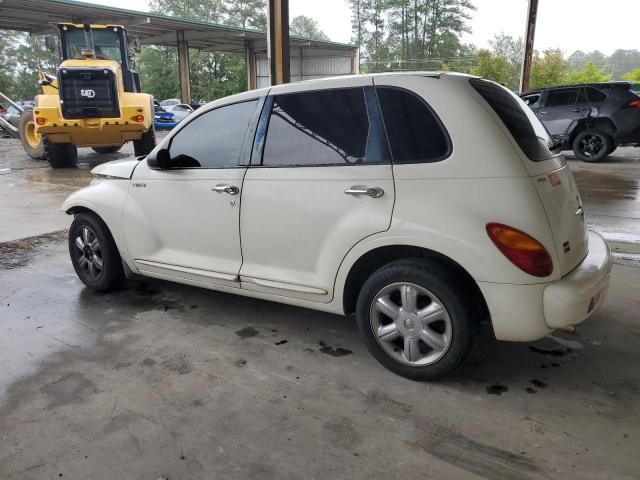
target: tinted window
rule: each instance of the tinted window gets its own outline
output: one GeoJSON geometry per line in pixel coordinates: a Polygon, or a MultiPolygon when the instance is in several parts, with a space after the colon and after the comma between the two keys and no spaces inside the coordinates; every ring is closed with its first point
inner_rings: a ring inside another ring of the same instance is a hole
{"type": "Polygon", "coordinates": [[[579,88],[573,89],[550,90],[548,93],[545,106],[549,107],[571,105],[575,104],[578,96],[579,88]]]}
{"type": "Polygon", "coordinates": [[[530,95],[523,97],[522,97],[524,102],[531,108],[539,108],[540,104],[540,94],[532,94],[534,95],[530,95]]]}
{"type": "Polygon", "coordinates": [[[266,166],[351,164],[364,162],[366,158],[369,133],[369,124],[363,88],[352,88],[298,93],[275,96],[266,137],[262,164],[266,166]]]}
{"type": "Polygon", "coordinates": [[[542,161],[550,158],[554,155],[551,149],[553,142],[548,132],[530,108],[518,97],[509,90],[493,82],[479,79],[471,79],[470,83],[483,97],[502,121],[527,157],[533,161],[542,161]]]}
{"type": "Polygon", "coordinates": [[[237,166],[244,141],[257,101],[249,101],[218,108],[208,112],[196,118],[188,124],[171,140],[170,153],[172,160],[177,162],[186,167],[218,168],[233,167],[237,166]]]}
{"type": "Polygon", "coordinates": [[[588,100],[587,96],[586,91],[584,88],[580,88],[579,93],[577,99],[577,103],[580,104],[588,103],[589,100],[588,100]]]}
{"type": "Polygon", "coordinates": [[[376,89],[394,162],[399,163],[417,163],[438,161],[449,155],[450,150],[448,136],[444,131],[442,125],[431,110],[422,100],[412,93],[400,89],[380,87],[376,89]]]}
{"type": "Polygon", "coordinates": [[[602,92],[596,89],[597,88],[588,87],[585,89],[586,91],[590,102],[595,103],[601,102],[605,100],[606,100],[607,96],[602,92]]]}

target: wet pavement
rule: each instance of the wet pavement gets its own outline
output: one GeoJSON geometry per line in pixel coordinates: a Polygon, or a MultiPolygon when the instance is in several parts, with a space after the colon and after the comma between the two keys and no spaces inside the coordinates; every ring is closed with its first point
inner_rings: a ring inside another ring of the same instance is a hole
{"type": "Polygon", "coordinates": [[[412,383],[388,372],[373,360],[361,343],[352,319],[159,281],[132,282],[123,291],[100,295],[83,288],[69,263],[65,239],[68,216],[55,217],[64,196],[89,181],[88,169],[94,155],[83,155],[81,168],[59,171],[7,154],[5,139],[0,140],[0,243],[0,269],[0,479],[70,478],[75,479],[188,479],[385,478],[410,475],[418,478],[516,480],[545,479],[637,479],[640,468],[637,446],[640,441],[640,332],[640,270],[634,256],[640,254],[638,185],[640,166],[633,149],[603,164],[589,165],[570,160],[584,200],[590,224],[618,248],[610,292],[602,308],[573,335],[559,333],[532,344],[498,343],[485,330],[469,363],[453,378],[437,383],[412,383]],[[24,224],[14,211],[23,202],[24,224]]]}

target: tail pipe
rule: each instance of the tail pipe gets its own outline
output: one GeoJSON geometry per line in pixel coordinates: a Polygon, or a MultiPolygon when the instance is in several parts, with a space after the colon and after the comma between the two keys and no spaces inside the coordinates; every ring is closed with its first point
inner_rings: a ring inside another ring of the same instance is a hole
{"type": "Polygon", "coordinates": [[[82,55],[88,58],[96,58],[94,45],[93,36],[90,24],[85,23],[83,26],[85,41],[85,48],[81,50],[82,55]]]}

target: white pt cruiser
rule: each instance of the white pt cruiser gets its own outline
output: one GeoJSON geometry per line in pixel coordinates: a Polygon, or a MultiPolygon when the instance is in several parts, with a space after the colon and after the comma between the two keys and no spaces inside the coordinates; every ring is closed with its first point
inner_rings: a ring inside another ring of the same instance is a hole
{"type": "Polygon", "coordinates": [[[127,276],[140,275],[331,312],[354,316],[367,347],[377,360],[392,371],[412,379],[432,380],[451,374],[470,354],[479,323],[488,319],[498,340],[531,341],[559,328],[571,327],[587,319],[604,300],[612,265],[610,250],[602,238],[586,228],[582,202],[569,168],[539,120],[517,96],[494,82],[458,74],[420,72],[355,76],[310,81],[251,91],[218,100],[197,111],[162,141],[146,158],[112,162],[95,167],[93,184],[69,196],[62,209],[75,217],[69,232],[69,250],[76,273],[89,288],[104,291],[119,286],[127,276]]]}

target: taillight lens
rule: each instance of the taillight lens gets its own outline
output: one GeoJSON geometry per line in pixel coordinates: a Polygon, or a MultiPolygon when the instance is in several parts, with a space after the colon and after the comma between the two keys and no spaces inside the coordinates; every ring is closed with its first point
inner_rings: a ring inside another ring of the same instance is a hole
{"type": "Polygon", "coordinates": [[[552,259],[545,247],[535,239],[529,235],[521,231],[503,224],[493,223],[489,223],[486,227],[488,235],[499,250],[515,265],[522,270],[531,275],[538,277],[545,277],[550,275],[553,270],[553,264],[552,259]]]}
{"type": "Polygon", "coordinates": [[[640,99],[636,100],[634,100],[629,103],[628,106],[635,107],[640,107],[640,99]]]}

